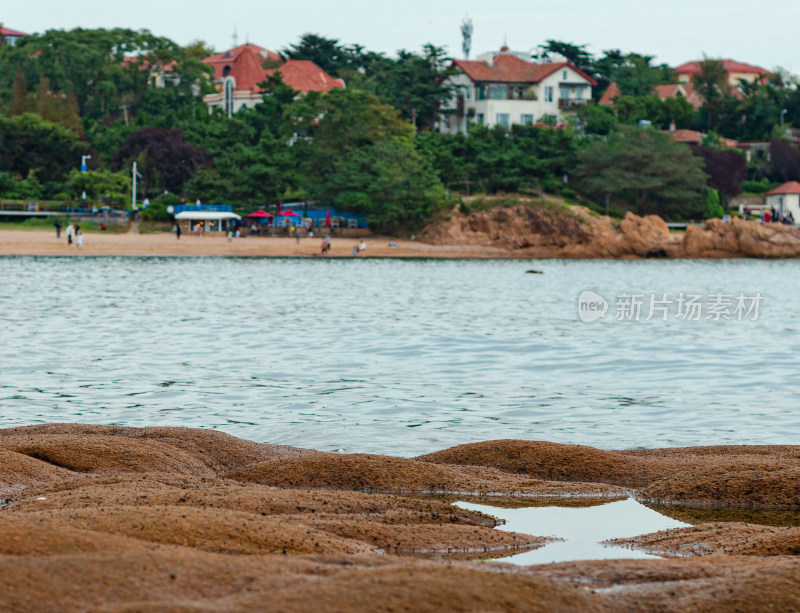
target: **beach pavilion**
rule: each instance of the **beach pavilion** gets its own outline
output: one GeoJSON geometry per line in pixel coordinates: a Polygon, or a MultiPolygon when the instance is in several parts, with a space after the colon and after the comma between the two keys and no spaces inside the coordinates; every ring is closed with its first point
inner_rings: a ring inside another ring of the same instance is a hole
{"type": "Polygon", "coordinates": [[[183,229],[191,231],[192,227],[199,225],[203,232],[226,232],[235,228],[235,222],[241,221],[241,216],[229,211],[211,211],[202,210],[198,211],[183,211],[175,215],[176,223],[182,223],[185,227],[183,229]]]}

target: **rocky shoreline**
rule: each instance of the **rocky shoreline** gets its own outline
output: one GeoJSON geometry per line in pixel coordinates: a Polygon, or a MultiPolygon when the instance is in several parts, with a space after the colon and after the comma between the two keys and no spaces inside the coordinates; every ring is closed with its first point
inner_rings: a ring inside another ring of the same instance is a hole
{"type": "Polygon", "coordinates": [[[800,510],[800,446],[741,446],[610,452],[583,446],[524,441],[495,441],[464,445],[412,459],[362,454],[345,455],[256,443],[207,430],[55,424],[0,429],[0,611],[395,611],[724,610],[800,609],[800,527],[713,521],[614,543],[658,553],[665,559],[588,561],[525,567],[477,561],[544,546],[552,537],[497,531],[492,516],[451,506],[450,501],[474,494],[504,504],[592,504],[623,495],[658,501],[679,515],[692,506],[736,509],[769,508],[794,519],[800,510]]]}
{"type": "Polygon", "coordinates": [[[598,259],[647,258],[800,258],[800,229],[778,224],[765,224],[733,218],[729,224],[714,218],[703,226],[689,225],[685,233],[671,232],[665,221],[657,216],[641,217],[629,212],[618,224],[608,217],[598,216],[582,206],[566,207],[556,201],[547,206],[537,202],[536,206],[520,205],[506,208],[500,207],[464,214],[455,208],[447,219],[430,224],[421,232],[420,240],[438,246],[480,247],[504,250],[514,257],[598,259]]]}

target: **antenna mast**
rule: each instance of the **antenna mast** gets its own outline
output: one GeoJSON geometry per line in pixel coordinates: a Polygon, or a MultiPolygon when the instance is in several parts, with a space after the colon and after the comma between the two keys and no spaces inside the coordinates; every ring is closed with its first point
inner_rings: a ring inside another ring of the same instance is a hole
{"type": "Polygon", "coordinates": [[[467,16],[462,23],[461,27],[462,41],[462,49],[465,59],[468,59],[470,54],[472,42],[472,36],[474,30],[472,20],[467,16]]]}

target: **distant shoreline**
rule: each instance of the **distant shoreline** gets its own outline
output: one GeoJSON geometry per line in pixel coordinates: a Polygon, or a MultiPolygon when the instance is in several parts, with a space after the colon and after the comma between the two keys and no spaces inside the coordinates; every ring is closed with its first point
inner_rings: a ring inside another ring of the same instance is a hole
{"type": "Polygon", "coordinates": [[[179,240],[172,233],[143,234],[86,233],[83,249],[78,250],[76,245],[68,246],[64,232],[58,240],[54,231],[29,230],[0,230],[0,256],[146,256],[161,257],[184,256],[233,257],[312,257],[336,259],[374,257],[402,258],[496,258],[531,257],[516,255],[510,251],[494,247],[470,246],[436,246],[414,241],[375,236],[363,238],[367,248],[358,255],[353,256],[353,249],[362,239],[332,237],[331,251],[325,256],[321,255],[322,236],[300,239],[299,243],[291,237],[252,237],[234,238],[230,241],[223,235],[196,236],[183,234],[179,240]]]}
{"type": "MultiPolygon", "coordinates": [[[[152,234],[91,232],[84,234],[84,247],[79,250],[75,244],[69,247],[64,232],[58,240],[52,230],[0,230],[0,256],[133,257],[233,257],[351,259],[378,258],[407,259],[419,258],[442,259],[502,259],[525,260],[542,259],[639,260],[648,258],[632,254],[613,255],[591,250],[580,251],[585,245],[575,245],[579,250],[572,253],[566,248],[552,245],[512,249],[495,246],[474,244],[454,245],[437,245],[415,241],[378,236],[363,237],[367,249],[354,255],[353,250],[363,239],[333,237],[330,251],[325,256],[321,254],[322,236],[304,237],[298,242],[292,237],[243,237],[229,241],[225,235],[219,234],[200,236],[183,234],[179,240],[171,233],[156,233],[152,234]]],[[[796,259],[791,255],[771,255],[757,256],[744,253],[718,250],[712,248],[690,256],[684,254],[662,253],[660,259],[796,259]]]]}

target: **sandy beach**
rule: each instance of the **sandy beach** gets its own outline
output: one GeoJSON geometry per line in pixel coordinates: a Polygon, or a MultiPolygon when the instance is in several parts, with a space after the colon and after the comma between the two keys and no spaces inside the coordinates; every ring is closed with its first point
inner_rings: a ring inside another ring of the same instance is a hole
{"type": "Polygon", "coordinates": [[[235,257],[326,257],[347,258],[357,257],[440,258],[463,258],[512,257],[507,249],[484,246],[436,246],[408,240],[402,240],[386,237],[369,237],[365,239],[367,249],[358,256],[353,256],[352,250],[361,240],[333,237],[331,250],[327,256],[320,255],[322,237],[302,238],[299,243],[292,237],[250,237],[234,238],[230,241],[223,235],[216,233],[203,236],[183,234],[179,240],[172,233],[142,234],[86,233],[83,248],[79,250],[76,245],[68,246],[64,233],[59,240],[52,231],[0,230],[0,255],[73,256],[208,256],[235,257]]]}
{"type": "Polygon", "coordinates": [[[800,496],[796,446],[703,447],[644,451],[606,451],[584,446],[505,440],[463,445],[412,459],[368,454],[340,454],[251,442],[210,430],[53,424],[0,429],[0,609],[4,611],[181,611],[713,611],[800,610],[800,528],[795,527],[800,496]],[[661,512],[680,518],[702,507],[717,513],[715,521],[696,519],[691,527],[658,532],[618,543],[660,555],[660,559],[616,559],[515,566],[491,559],[547,546],[552,536],[499,531],[492,515],[450,505],[456,499],[492,500],[492,505],[591,506],[629,495],[648,505],[659,499],[661,512]],[[721,519],[720,510],[751,509],[759,505],[788,518],[768,525],[721,519]]]}

